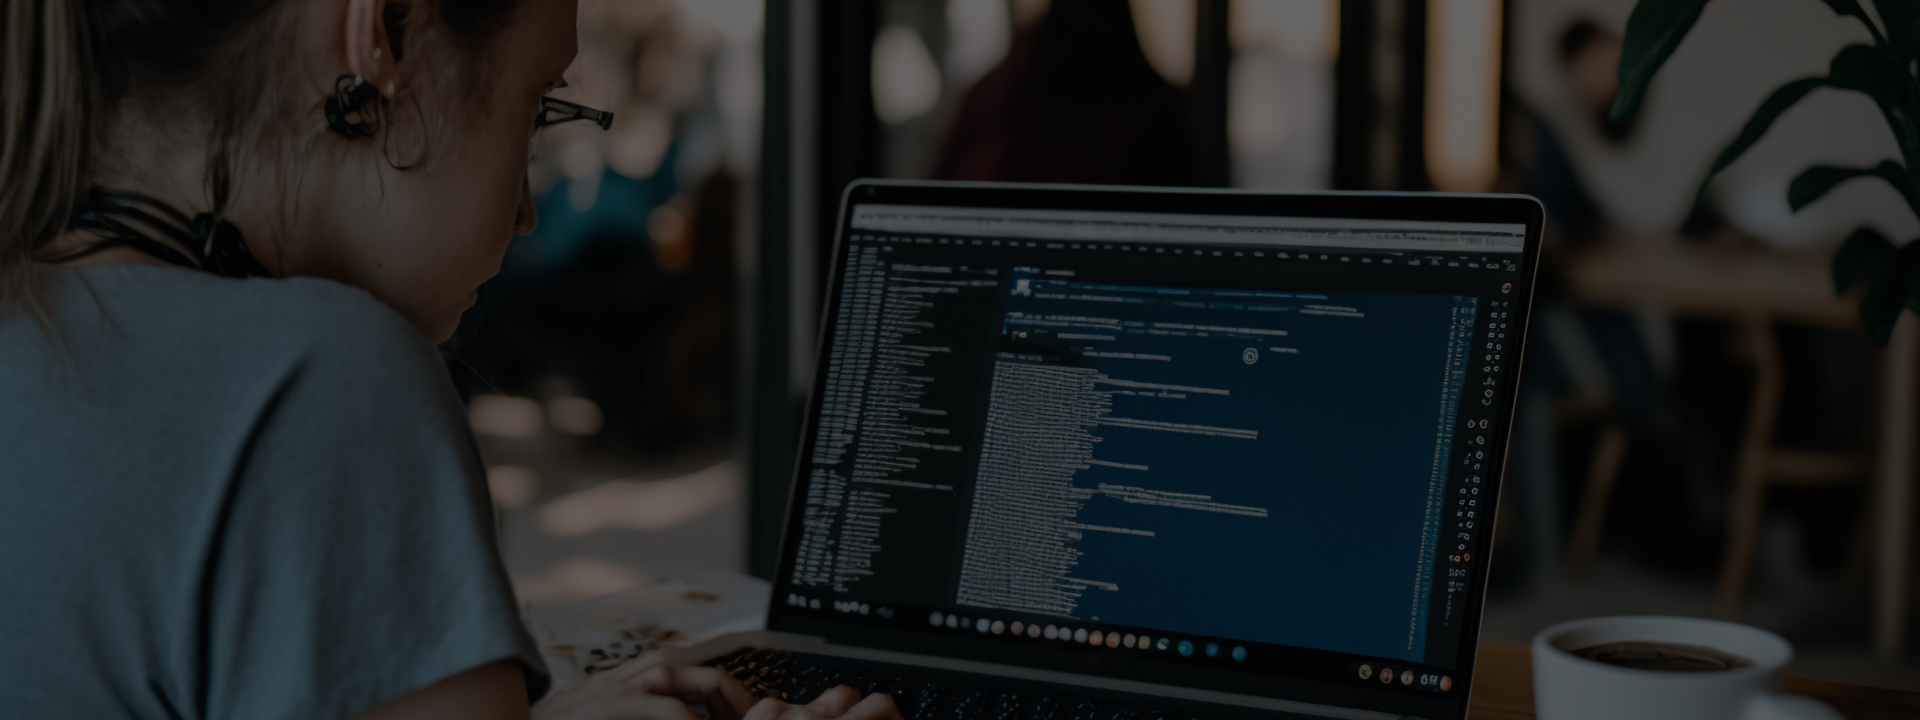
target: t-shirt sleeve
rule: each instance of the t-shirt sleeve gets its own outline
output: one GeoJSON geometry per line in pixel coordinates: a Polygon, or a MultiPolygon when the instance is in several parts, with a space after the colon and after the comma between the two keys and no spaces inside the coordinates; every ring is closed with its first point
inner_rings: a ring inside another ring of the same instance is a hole
{"type": "MultiPolygon", "coordinates": [[[[496,546],[494,522],[475,445],[438,353],[383,305],[298,318],[311,347],[292,355],[269,387],[253,388],[252,426],[236,433],[234,474],[205,575],[204,660],[205,717],[217,720],[346,719],[463,671],[499,660],[517,660],[526,668],[530,697],[539,698],[548,683],[537,649],[521,624],[496,546]]],[[[363,294],[347,304],[374,305],[363,294]]]]}

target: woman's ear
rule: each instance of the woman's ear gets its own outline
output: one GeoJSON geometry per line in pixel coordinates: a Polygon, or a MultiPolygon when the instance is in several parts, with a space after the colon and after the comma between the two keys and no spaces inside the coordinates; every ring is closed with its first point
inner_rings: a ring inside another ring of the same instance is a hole
{"type": "Polygon", "coordinates": [[[399,74],[396,69],[406,50],[408,20],[416,3],[408,1],[380,0],[344,0],[345,10],[342,44],[350,72],[373,84],[384,96],[394,97],[399,74]]]}

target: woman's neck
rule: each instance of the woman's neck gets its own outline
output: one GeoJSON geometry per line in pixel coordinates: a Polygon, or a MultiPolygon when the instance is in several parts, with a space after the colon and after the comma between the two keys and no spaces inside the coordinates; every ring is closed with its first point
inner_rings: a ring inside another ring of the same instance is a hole
{"type": "MultiPolygon", "coordinates": [[[[97,136],[92,160],[92,187],[99,191],[140,196],[161,203],[188,217],[215,210],[216,205],[211,188],[209,165],[211,154],[206,143],[192,141],[210,135],[195,123],[180,121],[165,124],[147,120],[165,113],[139,113],[129,106],[97,136]]],[[[80,268],[114,264],[167,265],[166,261],[131,247],[109,247],[55,265],[62,268],[80,268]]],[[[247,232],[249,248],[260,248],[265,239],[266,223],[259,222],[245,198],[239,198],[220,209],[222,217],[247,232]]],[[[56,238],[40,255],[56,259],[83,251],[104,240],[97,232],[74,228],[56,238]]],[[[200,257],[199,248],[184,247],[165,231],[146,228],[145,236],[194,259],[200,257]]]]}

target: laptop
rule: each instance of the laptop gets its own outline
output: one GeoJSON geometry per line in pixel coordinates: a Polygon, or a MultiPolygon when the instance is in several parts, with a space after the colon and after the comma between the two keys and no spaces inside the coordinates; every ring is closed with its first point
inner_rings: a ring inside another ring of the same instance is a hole
{"type": "Polygon", "coordinates": [[[1209,190],[859,180],[844,193],[820,343],[766,631],[728,635],[675,653],[730,669],[758,692],[800,703],[837,684],[892,694],[906,718],[1461,718],[1467,713],[1495,517],[1542,234],[1543,208],[1527,196],[1366,193],[1278,194],[1209,190]]]}

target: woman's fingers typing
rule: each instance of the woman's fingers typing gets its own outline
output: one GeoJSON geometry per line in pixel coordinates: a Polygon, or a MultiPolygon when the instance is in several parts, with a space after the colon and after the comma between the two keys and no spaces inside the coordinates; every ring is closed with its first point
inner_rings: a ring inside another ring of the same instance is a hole
{"type": "Polygon", "coordinates": [[[641,672],[639,677],[650,693],[675,697],[684,702],[705,704],[711,717],[717,720],[735,720],[742,717],[756,702],[755,697],[737,680],[717,668],[667,665],[658,665],[641,672]]]}
{"type": "Polygon", "coordinates": [[[703,704],[711,720],[738,720],[754,707],[754,697],[736,680],[716,668],[647,663],[633,663],[600,674],[583,684],[552,695],[534,707],[533,716],[539,720],[701,720],[702,716],[689,708],[689,703],[703,704]]]}
{"type": "Polygon", "coordinates": [[[852,687],[841,685],[829,689],[824,692],[806,707],[821,714],[822,717],[837,718],[843,715],[861,699],[859,693],[852,687]]]}
{"type": "Polygon", "coordinates": [[[829,689],[807,705],[793,705],[769,698],[758,702],[737,680],[718,668],[681,666],[641,660],[598,674],[586,683],[555,694],[535,707],[534,717],[540,720],[703,720],[688,704],[703,704],[709,720],[903,720],[890,695],[872,694],[863,698],[856,689],[844,685],[829,689]]]}
{"type": "Polygon", "coordinates": [[[847,710],[841,717],[850,720],[904,720],[890,695],[876,693],[869,695],[847,710]]]}
{"type": "Polygon", "coordinates": [[[872,694],[862,699],[856,690],[847,686],[839,686],[826,691],[812,703],[802,706],[792,705],[769,698],[754,706],[746,716],[746,720],[903,720],[890,696],[883,694],[872,694]]]}

